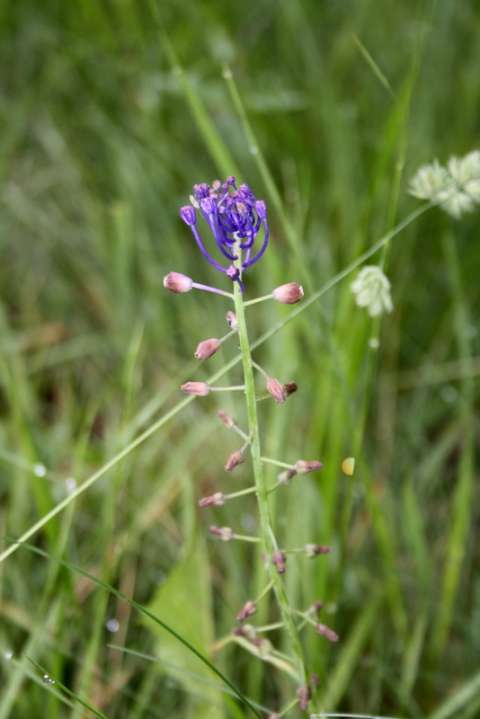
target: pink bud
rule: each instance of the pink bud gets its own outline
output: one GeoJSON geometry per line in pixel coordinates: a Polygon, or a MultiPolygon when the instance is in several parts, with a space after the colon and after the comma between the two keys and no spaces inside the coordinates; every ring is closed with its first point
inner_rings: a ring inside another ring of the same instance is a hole
{"type": "Polygon", "coordinates": [[[314,544],[305,544],[305,551],[307,556],[312,558],[319,555],[329,554],[331,551],[331,547],[326,545],[314,544]]]}
{"type": "Polygon", "coordinates": [[[274,399],[278,403],[282,403],[286,401],[287,395],[283,385],[275,378],[269,377],[266,384],[266,388],[268,392],[274,399]]]}
{"type": "Polygon", "coordinates": [[[284,574],[286,570],[286,554],[281,551],[277,551],[272,554],[272,562],[275,566],[279,574],[284,574]]]}
{"type": "Polygon", "coordinates": [[[297,691],[298,704],[301,711],[307,711],[310,700],[310,690],[308,686],[301,686],[297,691]]]}
{"type": "Polygon", "coordinates": [[[303,287],[295,282],[289,282],[291,283],[284,284],[274,289],[272,294],[274,299],[279,302],[285,304],[293,304],[299,302],[304,296],[303,287]]]}
{"type": "Polygon", "coordinates": [[[251,616],[256,613],[257,607],[254,602],[249,600],[244,605],[236,617],[237,621],[242,622],[249,618],[251,616]]]}
{"type": "Polygon", "coordinates": [[[339,635],[330,628],[324,624],[317,623],[315,626],[316,631],[327,639],[332,642],[337,642],[339,639],[339,635]]]}
{"type": "Polygon", "coordinates": [[[194,354],[195,359],[203,360],[207,359],[216,353],[220,346],[220,341],[216,338],[210,338],[199,343],[194,354]]]}
{"type": "Polygon", "coordinates": [[[205,396],[209,394],[210,388],[208,384],[204,382],[194,381],[190,381],[185,383],[181,386],[181,390],[188,395],[201,396],[205,396]]]}
{"type": "Polygon", "coordinates": [[[235,422],[233,418],[224,411],[223,410],[219,410],[218,409],[217,414],[220,419],[225,426],[230,429],[234,427],[235,426],[235,422]]]}
{"type": "Polygon", "coordinates": [[[176,293],[184,293],[188,292],[192,289],[193,283],[191,278],[183,274],[176,272],[171,272],[165,276],[163,280],[163,286],[170,291],[176,293]]]}
{"type": "Polygon", "coordinates": [[[234,470],[237,466],[245,461],[243,454],[241,450],[237,450],[230,455],[225,463],[224,467],[226,471],[230,471],[234,470]]]}
{"type": "Polygon", "coordinates": [[[226,319],[227,323],[232,330],[237,330],[238,328],[238,322],[235,313],[232,311],[228,311],[226,315],[226,319]]]}
{"type": "Polygon", "coordinates": [[[229,527],[218,527],[212,524],[209,528],[209,532],[214,536],[218,537],[221,540],[225,542],[233,540],[233,530],[229,527]]]}
{"type": "Polygon", "coordinates": [[[316,612],[317,612],[321,611],[324,607],[324,602],[323,602],[320,600],[315,600],[312,605],[312,609],[316,612]]]}
{"type": "Polygon", "coordinates": [[[212,506],[221,506],[225,503],[224,496],[221,492],[217,492],[212,495],[204,497],[199,500],[198,505],[200,508],[204,508],[212,506]]]}
{"type": "Polygon", "coordinates": [[[305,460],[298,460],[295,464],[295,468],[298,474],[305,474],[322,469],[324,464],[316,460],[309,461],[305,460]]]}

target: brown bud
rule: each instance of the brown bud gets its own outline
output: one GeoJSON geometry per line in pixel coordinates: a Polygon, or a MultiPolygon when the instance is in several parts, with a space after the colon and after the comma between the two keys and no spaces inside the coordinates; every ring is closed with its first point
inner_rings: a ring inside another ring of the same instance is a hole
{"type": "Polygon", "coordinates": [[[210,387],[207,383],[198,381],[191,381],[184,383],[181,387],[181,389],[185,394],[195,396],[206,396],[210,391],[210,387]]]}
{"type": "Polygon", "coordinates": [[[305,460],[298,460],[295,464],[295,468],[298,474],[305,474],[322,469],[324,465],[320,461],[314,460],[309,461],[305,460]]]}
{"type": "Polygon", "coordinates": [[[312,605],[312,610],[316,612],[317,612],[321,611],[324,607],[324,602],[323,602],[320,600],[315,600],[312,605]]]}
{"type": "Polygon", "coordinates": [[[269,377],[266,384],[266,388],[268,392],[274,399],[278,403],[282,403],[286,401],[287,395],[283,385],[275,378],[269,377]]]}
{"type": "Polygon", "coordinates": [[[188,292],[192,289],[193,283],[191,278],[183,274],[176,272],[171,272],[165,276],[163,280],[163,286],[170,291],[174,293],[184,293],[188,292]]]}
{"type": "Polygon", "coordinates": [[[225,502],[224,496],[222,492],[217,492],[212,495],[204,497],[199,500],[198,505],[200,508],[204,508],[212,506],[222,506],[225,502]]]}
{"type": "Polygon", "coordinates": [[[237,466],[245,461],[242,450],[237,450],[230,455],[225,463],[224,467],[226,471],[233,471],[237,466]]]}
{"type": "Polygon", "coordinates": [[[318,674],[312,672],[310,676],[310,686],[315,690],[320,684],[320,678],[318,674]]]}
{"type": "Polygon", "coordinates": [[[273,553],[271,558],[272,562],[275,566],[279,574],[284,574],[286,570],[286,557],[285,553],[279,550],[273,553]]]}
{"type": "Polygon", "coordinates": [[[235,313],[232,311],[228,311],[226,315],[226,319],[227,323],[232,330],[237,330],[238,328],[238,322],[235,313]]]}
{"type": "Polygon", "coordinates": [[[305,550],[307,557],[314,557],[318,555],[329,554],[331,551],[331,547],[326,545],[314,544],[305,544],[305,550]]]}
{"type": "Polygon", "coordinates": [[[256,613],[257,607],[254,602],[249,600],[244,605],[236,617],[237,621],[243,622],[251,616],[256,613]]]}
{"type": "Polygon", "coordinates": [[[294,393],[298,390],[298,386],[297,383],[293,382],[288,382],[283,385],[285,393],[286,393],[287,397],[294,393]]]}
{"type": "Polygon", "coordinates": [[[299,302],[303,298],[304,294],[303,287],[295,282],[291,282],[282,285],[274,289],[272,294],[274,299],[279,302],[285,304],[293,304],[299,302]]]}
{"type": "Polygon", "coordinates": [[[301,711],[307,711],[310,700],[310,690],[308,686],[301,686],[297,691],[298,704],[301,711]]]}
{"type": "Polygon", "coordinates": [[[209,528],[209,532],[214,536],[218,537],[221,541],[229,541],[233,539],[233,530],[229,527],[219,527],[212,524],[209,528]]]}
{"type": "Polygon", "coordinates": [[[318,623],[315,626],[316,631],[323,636],[328,640],[332,642],[336,642],[339,640],[339,636],[331,628],[324,624],[318,623]]]}
{"type": "Polygon", "coordinates": [[[194,354],[195,359],[203,360],[207,359],[215,354],[219,348],[221,344],[220,340],[216,338],[211,338],[203,341],[199,343],[194,354]]]}
{"type": "Polygon", "coordinates": [[[218,410],[217,413],[218,417],[227,428],[232,428],[235,426],[235,422],[233,418],[224,411],[222,410],[218,410]]]}
{"type": "Polygon", "coordinates": [[[277,478],[279,483],[283,483],[285,484],[289,482],[297,473],[296,469],[291,468],[293,469],[288,469],[278,474],[277,478]]]}

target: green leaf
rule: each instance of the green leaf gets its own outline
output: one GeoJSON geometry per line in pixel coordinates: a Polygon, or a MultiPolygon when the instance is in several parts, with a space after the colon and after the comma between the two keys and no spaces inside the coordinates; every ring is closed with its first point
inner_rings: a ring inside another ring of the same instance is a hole
{"type": "MultiPolygon", "coordinates": [[[[202,536],[198,535],[187,554],[176,566],[158,590],[149,606],[151,612],[162,617],[172,628],[178,632],[203,654],[207,654],[214,639],[212,615],[209,566],[205,543],[202,536]]],[[[159,638],[156,647],[158,657],[166,663],[162,670],[181,681],[190,698],[188,710],[185,716],[197,719],[222,719],[224,715],[219,703],[219,693],[206,685],[200,679],[211,678],[211,674],[206,666],[193,654],[171,636],[149,622],[148,627],[159,638]],[[178,665],[186,668],[184,677],[176,671],[172,672],[168,665],[178,665]],[[198,682],[191,674],[199,675],[198,682]]]]}

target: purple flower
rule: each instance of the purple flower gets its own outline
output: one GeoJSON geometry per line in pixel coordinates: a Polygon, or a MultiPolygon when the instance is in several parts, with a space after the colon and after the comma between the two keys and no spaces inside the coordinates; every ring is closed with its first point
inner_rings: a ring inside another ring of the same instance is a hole
{"type": "Polygon", "coordinates": [[[228,177],[225,182],[214,181],[211,186],[205,183],[193,185],[192,205],[183,206],[180,210],[180,217],[191,230],[198,247],[206,260],[217,269],[242,286],[242,276],[245,270],[260,260],[268,246],[269,238],[269,230],[266,205],[264,201],[256,199],[248,185],[242,184],[237,189],[235,177],[228,177]],[[195,208],[199,210],[215,242],[216,247],[223,257],[223,261],[219,262],[206,247],[200,233],[195,208]]]}

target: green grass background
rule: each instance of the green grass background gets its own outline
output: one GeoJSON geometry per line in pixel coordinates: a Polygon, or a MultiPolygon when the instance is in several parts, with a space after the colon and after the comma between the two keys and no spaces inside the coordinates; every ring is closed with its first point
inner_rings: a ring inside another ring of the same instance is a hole
{"type": "MultiPolygon", "coordinates": [[[[0,719],[107,717],[224,719],[254,715],[220,690],[221,682],[172,636],[68,565],[75,564],[148,607],[207,655],[214,640],[229,633],[234,612],[263,585],[263,569],[250,546],[217,544],[206,539],[208,523],[229,524],[247,533],[255,531],[254,505],[250,499],[199,515],[196,498],[218,488],[240,488],[251,483],[248,464],[226,477],[221,466],[237,444],[216,419],[217,398],[190,403],[166,422],[158,421],[182,399],[177,386],[187,379],[204,379],[237,353],[232,342],[203,367],[191,357],[198,340],[223,334],[226,300],[199,294],[169,296],[161,285],[168,270],[183,271],[201,282],[222,282],[200,258],[177,214],[194,183],[235,173],[269,203],[273,242],[264,260],[249,276],[249,298],[291,279],[301,281],[308,297],[417,206],[406,194],[408,179],[421,163],[479,147],[480,10],[474,1],[260,0],[240,3],[113,0],[4,0],[0,7],[0,531],[6,547],[67,496],[66,477],[83,482],[155,423],[162,425],[31,538],[48,556],[20,547],[0,565],[0,719]],[[116,617],[120,628],[112,635],[105,625],[116,617]],[[45,478],[35,474],[37,462],[48,468],[45,478]]],[[[284,547],[315,541],[332,543],[334,551],[328,558],[290,560],[286,581],[291,601],[301,609],[320,597],[327,603],[325,618],[342,636],[335,648],[313,632],[303,634],[311,666],[321,677],[316,708],[418,719],[466,719],[480,716],[480,595],[475,454],[478,450],[479,282],[478,212],[456,223],[439,210],[430,210],[373,259],[384,264],[393,286],[394,314],[377,324],[354,306],[347,277],[258,349],[255,358],[283,381],[298,380],[300,391],[283,407],[262,404],[264,452],[285,460],[319,456],[325,471],[300,479],[274,497],[276,525],[284,547]],[[343,456],[357,457],[356,476],[345,478],[339,468],[343,456]]],[[[273,709],[293,696],[291,680],[243,651],[228,646],[211,659],[250,699],[273,709]]],[[[291,310],[268,303],[249,310],[252,337],[259,336],[291,310]]],[[[220,404],[243,419],[238,395],[220,404]]],[[[266,620],[275,616],[264,602],[260,614],[266,620]]],[[[221,380],[238,382],[238,367],[221,380]]]]}

